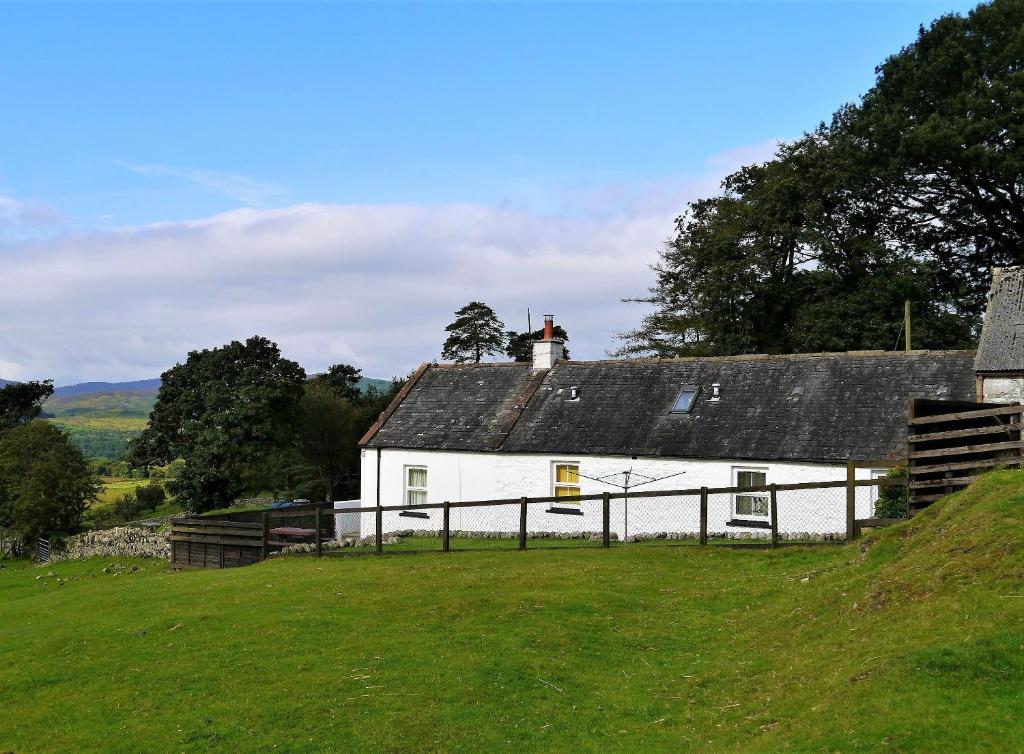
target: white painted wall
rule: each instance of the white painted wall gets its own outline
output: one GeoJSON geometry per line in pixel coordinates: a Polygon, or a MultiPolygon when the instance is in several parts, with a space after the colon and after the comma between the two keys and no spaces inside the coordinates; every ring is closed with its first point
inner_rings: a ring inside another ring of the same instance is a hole
{"type": "MultiPolygon", "coordinates": [[[[406,470],[408,466],[424,466],[428,472],[427,503],[435,503],[527,497],[553,496],[554,465],[558,462],[578,463],[584,477],[599,477],[628,469],[657,477],[685,473],[636,488],[635,492],[735,486],[735,468],[765,469],[768,484],[837,481],[846,479],[845,465],[804,463],[713,460],[531,454],[478,453],[392,449],[362,450],[361,495],[363,506],[376,506],[378,451],[380,455],[380,504],[404,505],[406,470]]],[[[621,538],[631,535],[661,532],[696,533],[699,529],[699,499],[695,496],[680,498],[631,499],[626,507],[621,499],[611,501],[611,529],[621,538]]],[[[845,488],[818,490],[783,491],[779,493],[779,533],[845,533],[845,488]]],[[[529,505],[527,527],[529,532],[601,532],[601,501],[583,502],[583,517],[547,513],[545,504],[529,505]]],[[[519,504],[488,507],[451,509],[452,530],[516,532],[519,526],[519,504]]],[[[732,518],[732,495],[712,495],[709,501],[709,533],[750,532],[760,537],[765,531],[727,527],[725,522],[732,518]]],[[[407,529],[441,529],[443,519],[442,510],[431,510],[426,518],[405,517],[396,512],[383,513],[383,532],[407,529]]],[[[871,516],[874,488],[858,488],[857,518],[871,516]]],[[[581,477],[581,495],[622,490],[581,477]]],[[[374,514],[362,514],[361,535],[366,536],[375,532],[374,514]]],[[[857,479],[871,479],[872,469],[858,469],[857,479]]]]}
{"type": "MultiPolygon", "coordinates": [[[[361,525],[359,513],[335,513],[335,533],[337,537],[345,534],[358,533],[361,525]]],[[[334,502],[334,511],[340,511],[361,507],[362,502],[359,498],[355,500],[337,501],[334,502]]]]}
{"type": "Polygon", "coordinates": [[[1011,403],[1024,402],[1024,378],[994,377],[985,377],[983,382],[984,402],[1001,403],[1011,403]]]}

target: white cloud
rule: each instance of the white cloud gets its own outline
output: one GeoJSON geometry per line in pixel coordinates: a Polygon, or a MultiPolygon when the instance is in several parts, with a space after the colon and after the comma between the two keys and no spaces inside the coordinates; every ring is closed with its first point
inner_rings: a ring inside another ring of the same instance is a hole
{"type": "Polygon", "coordinates": [[[228,198],[250,207],[263,207],[283,199],[287,194],[287,189],[275,183],[260,181],[241,174],[186,167],[177,167],[160,164],[143,164],[117,163],[123,167],[143,176],[157,178],[170,178],[194,185],[207,192],[228,198]]]}
{"type": "Polygon", "coordinates": [[[0,241],[42,237],[52,233],[64,225],[65,219],[53,206],[37,201],[19,199],[8,194],[0,193],[0,241]]]}
{"type": "Polygon", "coordinates": [[[348,205],[304,204],[278,209],[242,209],[203,219],[0,244],[0,365],[6,378],[55,378],[59,384],[84,380],[120,380],[155,376],[191,351],[259,333],[279,342],[285,354],[313,372],[339,361],[354,363],[370,376],[404,375],[424,360],[438,359],[446,325],[455,309],[473,299],[490,303],[511,329],[524,330],[528,305],[536,315],[552,311],[570,334],[574,358],[599,358],[616,345],[615,333],[635,327],[644,311],[619,299],[644,293],[654,278],[649,269],[685,202],[710,193],[733,163],[697,178],[586,194],[577,210],[551,216],[521,209],[467,204],[425,205],[348,205]]]}

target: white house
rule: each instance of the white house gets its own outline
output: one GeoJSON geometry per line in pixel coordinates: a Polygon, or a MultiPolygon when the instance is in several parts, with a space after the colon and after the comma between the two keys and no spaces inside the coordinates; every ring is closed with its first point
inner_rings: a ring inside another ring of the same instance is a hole
{"type": "MultiPolygon", "coordinates": [[[[643,486],[643,490],[741,486],[844,479],[847,461],[879,462],[858,471],[860,479],[884,474],[886,462],[906,457],[906,407],[909,397],[972,400],[976,395],[975,354],[969,351],[864,352],[763,356],[587,361],[564,361],[562,343],[552,336],[548,318],[545,339],[535,344],[533,362],[468,365],[423,365],[362,440],[361,497],[363,506],[434,503],[616,492],[616,487],[598,480],[632,469],[633,479],[669,477],[643,486]]],[[[612,528],[621,537],[651,531],[697,531],[697,508],[633,499],[627,512],[620,502],[613,511],[612,528]]],[[[709,507],[709,529],[718,532],[762,529],[768,517],[766,496],[742,493],[714,499],[709,507]]],[[[517,531],[519,505],[490,508],[456,508],[451,511],[451,527],[457,530],[517,531]]],[[[583,519],[530,508],[529,531],[600,531],[600,505],[582,505],[583,519]]],[[[844,506],[823,506],[806,520],[787,519],[780,502],[780,530],[834,532],[844,531],[844,506]]],[[[434,509],[423,518],[384,514],[384,531],[440,528],[442,512],[434,509]]],[[[872,491],[864,488],[857,504],[859,518],[871,515],[872,491]]],[[[364,513],[360,528],[365,536],[374,531],[374,515],[364,513]]]]}

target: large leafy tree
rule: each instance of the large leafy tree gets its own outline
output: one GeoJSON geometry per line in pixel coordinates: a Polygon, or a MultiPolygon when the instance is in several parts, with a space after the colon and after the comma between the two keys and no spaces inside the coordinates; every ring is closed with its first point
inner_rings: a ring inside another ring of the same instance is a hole
{"type": "Polygon", "coordinates": [[[456,319],[445,328],[449,334],[443,346],[442,358],[458,362],[480,362],[484,356],[501,353],[504,349],[506,339],[504,325],[498,318],[493,309],[484,303],[473,301],[455,312],[456,319]]]}
{"type": "Polygon", "coordinates": [[[349,401],[356,402],[360,400],[363,394],[360,388],[360,382],[362,378],[362,371],[356,367],[348,364],[335,364],[330,367],[322,374],[317,375],[311,382],[327,388],[339,397],[349,401]]]}
{"type": "Polygon", "coordinates": [[[294,490],[300,494],[330,501],[358,496],[359,491],[360,439],[406,382],[395,379],[386,389],[370,388],[352,398],[345,397],[323,380],[311,380],[307,385],[298,411],[294,449],[289,462],[294,472],[294,490]]]}
{"type": "MultiPolygon", "coordinates": [[[[543,339],[544,331],[540,329],[533,332],[520,332],[510,331],[506,334],[507,338],[505,353],[513,360],[519,362],[531,362],[533,357],[533,342],[543,339]]],[[[568,334],[561,325],[554,325],[554,336],[563,341],[568,341],[568,334]]],[[[564,352],[564,358],[569,359],[569,354],[567,347],[564,352]]]]}
{"type": "Polygon", "coordinates": [[[42,411],[42,405],[53,393],[53,385],[51,380],[37,382],[10,383],[0,388],[0,432],[23,424],[39,416],[42,411]]]}
{"type": "Polygon", "coordinates": [[[100,485],[88,462],[63,431],[47,421],[31,421],[8,430],[0,436],[0,529],[14,534],[14,538],[24,542],[58,533],[73,533],[80,528],[83,514],[100,489],[100,485]]]}
{"type": "Polygon", "coordinates": [[[356,406],[323,383],[313,381],[307,385],[299,407],[296,431],[296,445],[298,454],[309,474],[315,478],[319,492],[327,502],[333,500],[347,476],[354,473],[357,450],[356,406]]]}
{"type": "Polygon", "coordinates": [[[180,456],[185,463],[178,477],[168,482],[168,487],[181,503],[199,512],[228,504],[242,491],[247,473],[292,441],[296,414],[306,378],[300,365],[282,357],[277,344],[256,335],[243,343],[235,341],[222,347],[189,353],[184,364],[179,364],[163,374],[161,387],[146,430],[130,445],[129,460],[138,465],[165,465],[180,456]]]}
{"type": "Polygon", "coordinates": [[[690,204],[655,267],[656,284],[644,302],[654,305],[640,329],[624,335],[622,354],[651,353],[661,355],[893,348],[901,328],[903,300],[911,301],[916,347],[964,347],[975,337],[992,265],[1024,262],[1024,215],[1021,141],[1024,125],[1024,0],[996,0],[965,17],[949,16],[920,31],[917,41],[879,66],[877,83],[859,104],[842,107],[830,121],[795,142],[781,146],[774,160],[744,168],[724,180],[722,194],[690,204]]]}
{"type": "Polygon", "coordinates": [[[841,112],[832,129],[855,145],[857,154],[877,178],[891,184],[894,193],[891,206],[899,240],[912,249],[931,256],[967,297],[962,302],[968,315],[981,313],[991,266],[1024,263],[1024,0],[996,0],[979,5],[966,16],[947,15],[920,32],[915,42],[879,65],[877,81],[858,107],[841,112]]]}

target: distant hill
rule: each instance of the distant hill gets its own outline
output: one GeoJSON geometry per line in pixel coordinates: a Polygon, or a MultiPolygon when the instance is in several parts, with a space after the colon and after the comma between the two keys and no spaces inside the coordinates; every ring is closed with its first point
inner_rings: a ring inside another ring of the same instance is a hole
{"type": "Polygon", "coordinates": [[[117,383],[99,382],[88,382],[67,386],[56,387],[54,392],[55,396],[66,397],[95,394],[127,393],[142,394],[156,394],[159,390],[161,383],[159,378],[117,383]]]}
{"type": "Polygon", "coordinates": [[[371,386],[380,390],[387,390],[392,383],[390,380],[362,377],[358,384],[360,390],[365,393],[371,386]]]}
{"type": "MultiPolygon", "coordinates": [[[[53,395],[44,405],[45,416],[69,433],[73,442],[89,457],[117,458],[124,454],[131,439],[139,434],[145,427],[156,400],[161,381],[157,378],[126,382],[89,382],[57,387],[53,395]]],[[[392,384],[390,380],[362,378],[358,386],[365,393],[371,386],[384,391],[392,384]]],[[[0,387],[12,383],[8,380],[0,379],[0,387]]]]}
{"type": "MultiPolygon", "coordinates": [[[[159,390],[161,383],[159,378],[114,383],[108,382],[85,382],[72,385],[55,387],[54,395],[58,397],[70,397],[95,394],[113,394],[122,393],[145,394],[156,394],[159,390]]],[[[391,380],[362,377],[359,382],[359,387],[364,393],[372,386],[381,389],[385,389],[391,385],[391,380]]],[[[14,382],[0,378],[0,388],[14,382]]]]}

